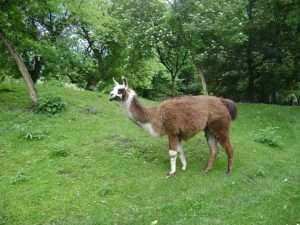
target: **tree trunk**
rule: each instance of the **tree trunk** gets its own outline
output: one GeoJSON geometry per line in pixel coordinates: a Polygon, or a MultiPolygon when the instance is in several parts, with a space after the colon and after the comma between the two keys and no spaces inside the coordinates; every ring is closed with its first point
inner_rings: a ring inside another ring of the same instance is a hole
{"type": "Polygon", "coordinates": [[[171,94],[173,98],[176,94],[176,77],[177,76],[173,75],[171,77],[171,94]]]}
{"type": "Polygon", "coordinates": [[[204,95],[208,95],[207,84],[203,73],[199,66],[196,66],[197,72],[197,74],[201,83],[202,89],[202,94],[204,95]]]}
{"type": "Polygon", "coordinates": [[[197,75],[201,84],[202,90],[202,94],[204,95],[208,95],[207,85],[205,77],[203,73],[199,64],[199,62],[197,62],[195,54],[196,53],[192,54],[192,60],[193,64],[196,69],[196,74],[197,72],[196,76],[197,75]]]}
{"type": "Polygon", "coordinates": [[[255,78],[255,72],[253,51],[254,45],[253,47],[254,42],[253,38],[253,25],[254,21],[253,16],[253,12],[255,5],[256,0],[248,0],[247,13],[249,21],[248,30],[248,40],[246,52],[247,56],[248,77],[247,95],[248,101],[252,102],[255,101],[255,84],[254,86],[255,78]]]}
{"type": "Polygon", "coordinates": [[[253,64],[253,60],[252,47],[253,49],[252,42],[252,34],[250,33],[248,37],[247,55],[247,59],[248,77],[247,94],[248,101],[253,102],[255,99],[255,84],[254,86],[255,78],[254,69],[255,69],[253,64]]]}
{"type": "Polygon", "coordinates": [[[18,54],[12,44],[7,40],[2,32],[0,32],[0,40],[1,38],[3,42],[6,47],[12,56],[15,60],[19,70],[22,75],[24,80],[30,97],[32,102],[34,105],[36,104],[38,100],[36,91],[31,77],[22,59],[18,54]]]}
{"type": "Polygon", "coordinates": [[[30,71],[31,77],[32,78],[34,85],[39,78],[40,78],[42,70],[42,61],[40,56],[34,56],[33,63],[34,64],[33,69],[30,71]]]}

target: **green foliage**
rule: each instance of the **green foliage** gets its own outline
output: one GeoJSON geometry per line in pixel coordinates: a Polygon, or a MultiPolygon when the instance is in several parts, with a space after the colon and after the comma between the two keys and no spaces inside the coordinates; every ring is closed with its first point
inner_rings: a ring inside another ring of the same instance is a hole
{"type": "Polygon", "coordinates": [[[4,216],[0,215],[0,225],[4,225],[7,224],[8,218],[4,216]]]}
{"type": "Polygon", "coordinates": [[[66,104],[61,97],[55,96],[46,96],[40,98],[37,105],[35,107],[35,112],[40,113],[52,114],[53,115],[61,112],[65,110],[66,108],[66,104]]]}
{"type": "Polygon", "coordinates": [[[25,140],[30,140],[28,141],[37,140],[41,140],[47,137],[49,135],[45,132],[41,131],[37,131],[33,132],[27,131],[23,136],[25,140]]]}
{"type": "Polygon", "coordinates": [[[52,151],[50,155],[52,158],[67,157],[69,154],[66,150],[62,149],[56,149],[52,151]]]}
{"type": "Polygon", "coordinates": [[[267,145],[271,147],[279,147],[280,145],[280,141],[282,137],[278,134],[279,127],[265,127],[267,128],[259,129],[256,133],[254,139],[257,142],[267,145]]]}
{"type": "MultiPolygon", "coordinates": [[[[15,1],[2,0],[0,7],[0,30],[14,46],[22,57],[34,81],[42,77],[48,80],[54,79],[63,80],[67,77],[73,83],[85,89],[106,91],[112,83],[111,78],[125,76],[129,79],[132,86],[145,96],[151,97],[154,89],[157,94],[163,96],[199,93],[201,87],[197,78],[197,70],[191,70],[187,73],[186,68],[196,67],[201,69],[206,79],[209,92],[238,100],[280,104],[284,101],[275,97],[285,92],[298,91],[300,79],[299,46],[300,6],[297,1],[287,1],[269,0],[265,1],[247,0],[204,0],[200,1],[188,0],[165,1],[155,0],[117,0],[65,1],[54,0],[38,2],[33,0],[15,1]],[[158,87],[153,86],[160,75],[164,77],[158,87]]],[[[0,82],[5,77],[20,77],[13,60],[6,51],[4,45],[0,44],[0,82]]]]}
{"type": "Polygon", "coordinates": [[[13,129],[19,133],[19,137],[20,137],[25,140],[29,141],[42,140],[45,138],[47,138],[49,133],[48,132],[47,130],[37,129],[33,128],[31,124],[31,121],[28,121],[28,124],[24,123],[16,124],[14,124],[13,129]]]}
{"type": "Polygon", "coordinates": [[[19,184],[25,182],[30,178],[26,175],[25,174],[23,170],[19,170],[15,176],[11,178],[11,182],[10,183],[14,185],[19,184]]]}
{"type": "Polygon", "coordinates": [[[170,95],[170,84],[169,86],[170,81],[169,76],[164,71],[160,71],[154,75],[151,82],[151,86],[142,90],[139,91],[139,93],[143,96],[150,99],[161,99],[165,98],[170,95]]]}

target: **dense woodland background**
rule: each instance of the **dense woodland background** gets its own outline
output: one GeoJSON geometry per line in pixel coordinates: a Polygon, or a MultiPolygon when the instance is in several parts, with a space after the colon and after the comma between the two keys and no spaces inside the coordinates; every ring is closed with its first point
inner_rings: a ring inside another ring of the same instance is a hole
{"type": "Polygon", "coordinates": [[[112,84],[112,77],[119,78],[125,75],[140,95],[147,98],[162,98],[173,95],[207,93],[220,96],[230,97],[238,101],[273,103],[282,104],[298,104],[296,99],[300,97],[300,0],[180,0],[58,0],[0,0],[0,80],[9,77],[21,77],[22,60],[35,83],[39,80],[54,80],[73,83],[83,88],[94,90],[107,91],[112,84]]]}

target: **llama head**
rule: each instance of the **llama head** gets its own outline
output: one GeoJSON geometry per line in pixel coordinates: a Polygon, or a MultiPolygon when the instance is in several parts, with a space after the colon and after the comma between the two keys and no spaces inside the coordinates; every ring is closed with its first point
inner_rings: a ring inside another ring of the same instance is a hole
{"type": "Polygon", "coordinates": [[[110,91],[110,96],[109,100],[111,101],[115,100],[116,101],[123,102],[127,100],[130,91],[128,87],[128,83],[126,78],[122,77],[122,84],[118,83],[113,77],[114,86],[111,92],[110,91]]]}

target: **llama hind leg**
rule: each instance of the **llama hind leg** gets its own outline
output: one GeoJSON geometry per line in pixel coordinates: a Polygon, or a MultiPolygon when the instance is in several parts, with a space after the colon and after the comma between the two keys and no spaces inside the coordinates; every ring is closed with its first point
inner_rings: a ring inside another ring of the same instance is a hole
{"type": "Polygon", "coordinates": [[[233,163],[233,149],[231,144],[229,140],[229,138],[227,142],[225,142],[224,147],[227,154],[228,160],[227,174],[230,175],[232,171],[233,163]]]}
{"type": "Polygon", "coordinates": [[[185,171],[187,167],[187,163],[183,149],[182,145],[180,144],[182,143],[178,143],[177,148],[177,152],[178,150],[180,160],[182,165],[181,169],[184,171],[185,171]]]}
{"type": "Polygon", "coordinates": [[[217,142],[216,138],[211,132],[207,131],[205,133],[207,140],[207,141],[209,148],[209,158],[207,164],[207,165],[204,170],[205,173],[207,173],[212,167],[217,155],[217,142]]]}
{"type": "Polygon", "coordinates": [[[227,167],[227,174],[229,174],[230,175],[232,171],[233,163],[233,149],[228,135],[220,135],[218,138],[218,139],[220,143],[223,147],[227,155],[228,162],[227,167]]]}

